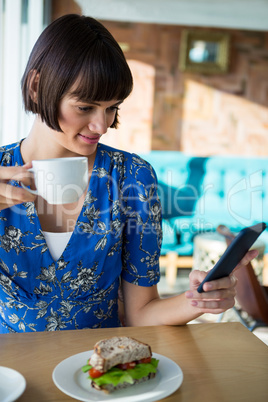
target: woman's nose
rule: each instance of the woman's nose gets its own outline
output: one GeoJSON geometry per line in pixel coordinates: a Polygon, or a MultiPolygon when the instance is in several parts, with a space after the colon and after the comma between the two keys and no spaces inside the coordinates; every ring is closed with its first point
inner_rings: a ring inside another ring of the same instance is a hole
{"type": "Polygon", "coordinates": [[[100,112],[98,113],[97,113],[93,116],[91,116],[88,126],[91,132],[101,134],[105,134],[107,131],[108,127],[106,113],[100,112]]]}

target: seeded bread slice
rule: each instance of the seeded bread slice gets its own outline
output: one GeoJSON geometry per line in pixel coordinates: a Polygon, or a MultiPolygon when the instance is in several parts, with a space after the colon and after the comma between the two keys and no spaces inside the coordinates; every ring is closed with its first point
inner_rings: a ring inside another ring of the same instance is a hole
{"type": "Polygon", "coordinates": [[[93,367],[102,372],[106,372],[107,371],[118,364],[122,364],[138,360],[145,358],[151,357],[152,355],[151,347],[147,344],[141,342],[133,338],[129,337],[114,337],[102,340],[96,343],[94,347],[94,352],[90,359],[90,363],[93,367]]]}

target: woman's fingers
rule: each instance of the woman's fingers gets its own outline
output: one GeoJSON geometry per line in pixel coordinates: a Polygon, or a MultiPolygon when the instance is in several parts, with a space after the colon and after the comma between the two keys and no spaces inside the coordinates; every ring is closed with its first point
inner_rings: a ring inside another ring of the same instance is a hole
{"type": "Polygon", "coordinates": [[[29,172],[28,169],[32,165],[29,163],[21,167],[6,167],[0,166],[0,182],[8,184],[6,183],[13,181],[22,182],[27,186],[32,184],[33,182],[33,173],[29,172]]]}
{"type": "Polygon", "coordinates": [[[232,298],[234,297],[236,293],[235,288],[236,280],[233,285],[229,287],[216,289],[215,290],[207,291],[200,293],[195,290],[193,291],[187,291],[185,294],[187,298],[195,300],[201,300],[199,301],[206,300],[219,300],[228,298],[232,298]]]}
{"type": "MultiPolygon", "coordinates": [[[[205,283],[203,286],[204,291],[206,292],[217,289],[223,289],[235,286],[236,282],[236,277],[232,274],[228,275],[230,276],[223,277],[223,278],[211,281],[205,283]]],[[[196,270],[195,270],[190,273],[189,277],[190,281],[190,289],[193,290],[197,290],[200,284],[205,278],[207,276],[208,272],[196,270]]]]}
{"type": "Polygon", "coordinates": [[[27,185],[32,184],[33,179],[33,175],[27,170],[30,166],[30,163],[22,167],[0,167],[0,209],[4,209],[20,203],[30,201],[34,201],[35,196],[26,190],[20,187],[16,186],[10,184],[11,181],[20,181],[27,185]]]}
{"type": "Polygon", "coordinates": [[[257,250],[250,250],[248,252],[230,275],[219,279],[207,282],[203,286],[204,292],[200,293],[196,291],[201,282],[204,280],[208,273],[203,271],[195,270],[191,272],[189,277],[190,281],[190,290],[185,293],[186,298],[189,299],[190,305],[199,309],[201,313],[221,313],[234,306],[235,302],[235,288],[237,281],[234,272],[241,267],[246,265],[259,254],[257,250]]]}
{"type": "Polygon", "coordinates": [[[204,293],[205,292],[210,292],[214,290],[228,289],[233,288],[236,286],[237,280],[234,274],[230,274],[230,275],[219,279],[208,282],[206,282],[203,286],[204,293]]]}
{"type": "Polygon", "coordinates": [[[258,256],[258,250],[251,249],[253,250],[249,250],[246,255],[245,255],[241,261],[237,266],[235,269],[236,270],[240,268],[242,266],[246,266],[250,261],[258,256]]]}
{"type": "Polygon", "coordinates": [[[207,272],[198,270],[192,270],[189,275],[190,285],[190,289],[192,290],[197,289],[200,284],[205,278],[207,276],[207,272]]]}
{"type": "Polygon", "coordinates": [[[198,309],[203,313],[212,313],[217,314],[222,312],[228,309],[233,307],[235,303],[235,287],[230,289],[220,290],[209,292],[205,292],[200,294],[197,292],[186,292],[186,298],[190,299],[189,301],[192,306],[198,309]]]}
{"type": "Polygon", "coordinates": [[[13,180],[16,181],[20,181],[20,180],[32,177],[32,173],[28,172],[28,168],[32,165],[28,164],[27,165],[21,166],[20,167],[16,166],[7,167],[3,166],[0,166],[0,180],[3,181],[9,181],[13,180]]]}
{"type": "Polygon", "coordinates": [[[9,205],[17,201],[17,203],[22,202],[28,201],[32,201],[36,198],[31,193],[24,189],[23,188],[14,186],[0,182],[0,203],[9,205]]]}
{"type": "Polygon", "coordinates": [[[224,311],[234,306],[235,302],[235,288],[237,281],[234,274],[230,274],[229,276],[216,280],[205,283],[203,287],[204,292],[200,293],[196,290],[207,274],[207,272],[199,271],[193,271],[190,276],[191,290],[185,293],[186,298],[189,299],[190,304],[198,309],[203,313],[219,313],[224,311]]]}
{"type": "Polygon", "coordinates": [[[232,298],[228,298],[219,300],[192,300],[190,304],[200,310],[200,312],[205,313],[209,313],[218,314],[223,312],[233,307],[235,303],[234,297],[230,297],[232,298]]]}

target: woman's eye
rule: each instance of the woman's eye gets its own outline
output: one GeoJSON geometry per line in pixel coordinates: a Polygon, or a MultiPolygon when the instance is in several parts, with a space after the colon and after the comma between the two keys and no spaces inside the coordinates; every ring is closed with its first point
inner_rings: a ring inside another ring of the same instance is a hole
{"type": "MultiPolygon", "coordinates": [[[[77,107],[80,112],[82,112],[86,113],[92,111],[94,108],[94,106],[79,106],[77,107]]],[[[112,112],[113,113],[119,110],[119,106],[110,106],[112,107],[108,107],[107,110],[108,112],[112,112]]]]}
{"type": "Polygon", "coordinates": [[[78,107],[78,110],[83,112],[87,112],[93,109],[91,108],[93,107],[78,107]]]}
{"type": "Polygon", "coordinates": [[[109,109],[110,111],[115,112],[121,109],[117,106],[111,106],[109,109]]]}

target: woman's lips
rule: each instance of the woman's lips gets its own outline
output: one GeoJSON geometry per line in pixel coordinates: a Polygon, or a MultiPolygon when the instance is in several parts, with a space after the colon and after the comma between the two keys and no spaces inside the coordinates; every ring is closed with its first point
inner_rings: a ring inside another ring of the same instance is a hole
{"type": "Polygon", "coordinates": [[[97,136],[85,136],[81,134],[78,134],[79,137],[85,142],[89,144],[95,144],[99,142],[100,137],[99,135],[97,136]]]}

